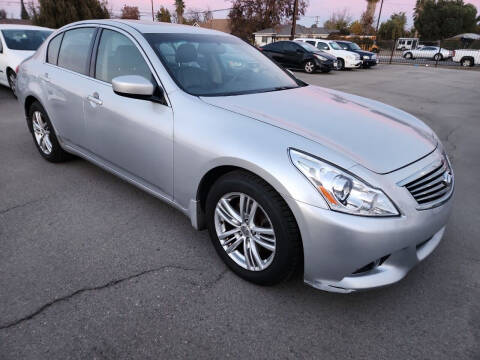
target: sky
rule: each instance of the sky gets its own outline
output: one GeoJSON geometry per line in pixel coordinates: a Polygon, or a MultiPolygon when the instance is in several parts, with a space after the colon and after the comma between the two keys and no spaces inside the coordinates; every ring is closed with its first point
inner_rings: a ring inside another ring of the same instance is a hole
{"type": "MultiPolygon", "coordinates": [[[[307,16],[301,18],[300,23],[304,25],[309,26],[317,20],[317,15],[319,25],[322,25],[330,16],[335,11],[341,11],[346,8],[353,19],[359,18],[366,6],[366,0],[309,0],[309,6],[305,15],[307,16]]],[[[384,0],[381,21],[387,20],[393,12],[405,11],[409,19],[409,25],[412,25],[412,16],[415,0],[384,0]]],[[[147,19],[151,17],[151,0],[108,0],[109,5],[113,10],[115,14],[119,14],[124,4],[138,6],[142,14],[142,18],[147,19]]],[[[212,10],[229,8],[231,5],[231,0],[184,0],[186,4],[186,9],[205,10],[209,8],[212,10]]],[[[4,8],[10,16],[19,17],[20,13],[19,6],[19,0],[0,0],[0,9],[4,8]]],[[[162,5],[172,10],[174,9],[174,0],[153,0],[155,12],[162,5]]],[[[214,12],[214,18],[227,18],[228,11],[214,12]]],[[[480,12],[480,0],[466,0],[465,2],[474,4],[480,12]]],[[[379,10],[380,5],[377,5],[377,17],[379,10]]]]}

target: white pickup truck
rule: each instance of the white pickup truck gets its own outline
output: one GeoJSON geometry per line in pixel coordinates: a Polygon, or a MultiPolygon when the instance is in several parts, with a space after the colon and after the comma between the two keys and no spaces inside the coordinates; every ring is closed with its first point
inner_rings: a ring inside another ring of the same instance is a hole
{"type": "Polygon", "coordinates": [[[455,62],[459,62],[462,66],[467,67],[471,67],[475,65],[480,64],[480,50],[468,49],[461,49],[459,50],[454,50],[453,53],[453,61],[455,62]]]}

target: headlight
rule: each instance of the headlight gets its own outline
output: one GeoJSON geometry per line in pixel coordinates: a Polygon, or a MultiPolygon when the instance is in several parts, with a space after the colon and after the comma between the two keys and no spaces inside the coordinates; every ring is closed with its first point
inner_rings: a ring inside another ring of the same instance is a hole
{"type": "Polygon", "coordinates": [[[318,59],[322,61],[327,61],[327,58],[324,57],[320,55],[316,54],[313,55],[318,59]]]}
{"type": "Polygon", "coordinates": [[[370,56],[366,55],[362,58],[366,59],[370,59],[370,56]]]}
{"type": "Polygon", "coordinates": [[[292,161],[295,166],[313,185],[318,190],[332,210],[355,215],[372,216],[397,216],[399,213],[395,206],[385,194],[380,190],[374,188],[352,175],[330,164],[296,150],[290,149],[289,154],[292,161]]]}

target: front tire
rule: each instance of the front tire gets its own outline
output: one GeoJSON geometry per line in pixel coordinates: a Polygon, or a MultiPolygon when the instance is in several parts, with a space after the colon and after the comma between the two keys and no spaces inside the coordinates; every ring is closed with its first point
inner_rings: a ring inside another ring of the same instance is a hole
{"type": "Polygon", "coordinates": [[[62,162],[70,159],[72,156],[61,148],[50,120],[45,110],[39,103],[35,101],[31,105],[28,113],[27,122],[29,129],[31,132],[37,149],[43,158],[51,162],[62,162]]]}
{"type": "Polygon", "coordinates": [[[460,62],[461,66],[464,67],[470,67],[474,66],[474,62],[472,58],[462,58],[460,62]]]}
{"type": "Polygon", "coordinates": [[[309,74],[313,73],[315,70],[315,65],[313,61],[309,60],[310,61],[306,61],[304,65],[304,71],[309,74]]]}
{"type": "Polygon", "coordinates": [[[339,70],[340,71],[345,69],[345,61],[343,59],[339,58],[337,60],[337,70],[339,70]]]}
{"type": "Polygon", "coordinates": [[[245,171],[238,170],[227,174],[218,179],[208,194],[206,204],[206,214],[210,236],[214,247],[219,255],[228,267],[239,276],[251,282],[261,285],[273,285],[289,278],[295,271],[301,260],[301,238],[296,222],[291,211],[281,196],[266,182],[254,175],[245,171]]]}
{"type": "Polygon", "coordinates": [[[437,54],[435,54],[434,59],[436,61],[442,61],[443,59],[443,55],[439,53],[437,54]]]}
{"type": "Polygon", "coordinates": [[[17,81],[15,72],[9,69],[7,72],[7,76],[9,85],[12,92],[15,98],[17,97],[17,88],[16,83],[17,81]]]}
{"type": "Polygon", "coordinates": [[[405,54],[404,57],[404,58],[409,60],[413,59],[413,54],[409,52],[405,54]]]}

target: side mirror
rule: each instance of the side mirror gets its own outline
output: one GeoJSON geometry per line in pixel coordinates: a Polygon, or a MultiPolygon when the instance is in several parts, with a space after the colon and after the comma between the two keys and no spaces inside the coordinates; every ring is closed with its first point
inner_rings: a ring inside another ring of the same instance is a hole
{"type": "Polygon", "coordinates": [[[155,89],[155,85],[149,80],[141,76],[137,75],[126,75],[124,76],[119,76],[112,79],[112,85],[113,91],[117,94],[121,96],[143,99],[150,99],[154,95],[155,89]]]}

